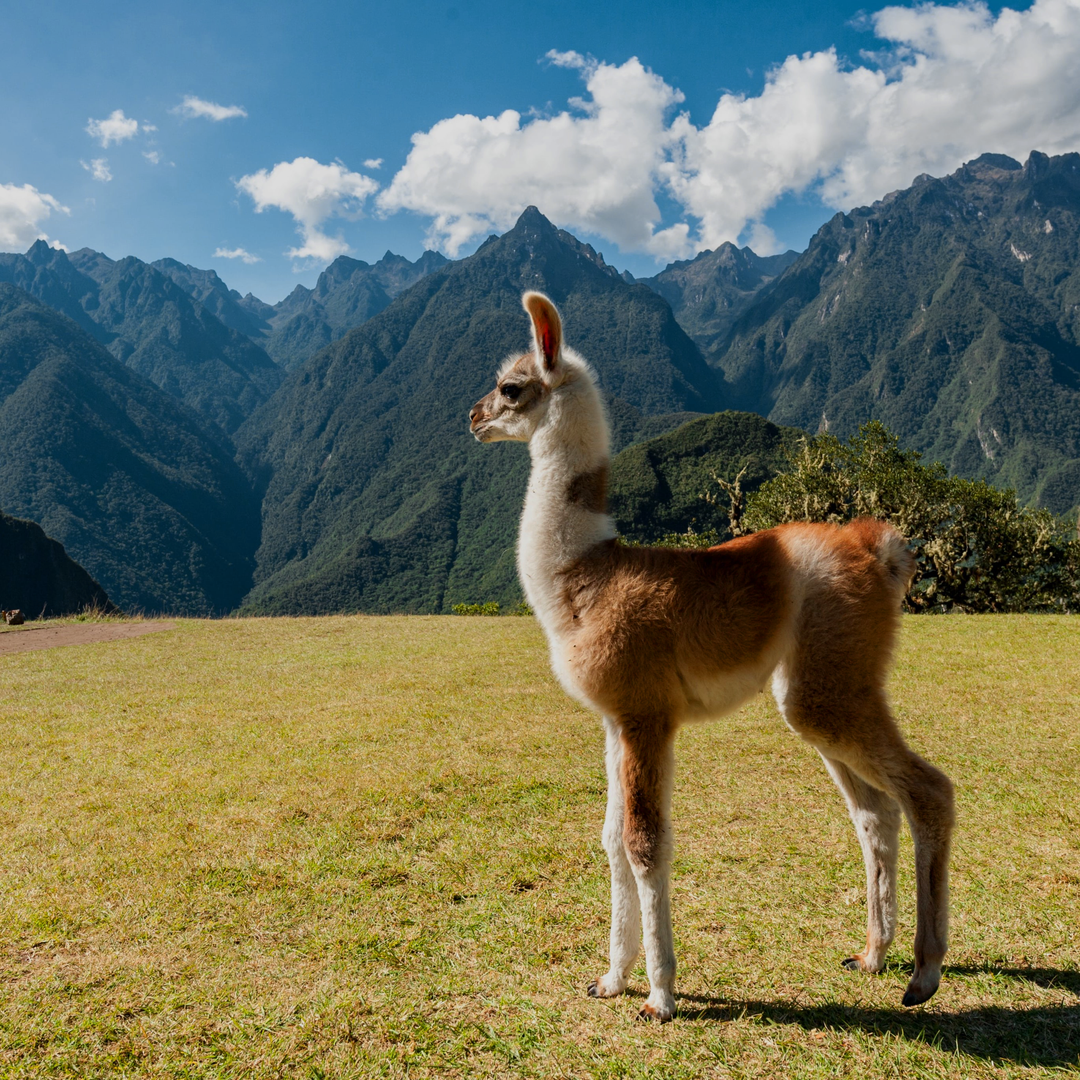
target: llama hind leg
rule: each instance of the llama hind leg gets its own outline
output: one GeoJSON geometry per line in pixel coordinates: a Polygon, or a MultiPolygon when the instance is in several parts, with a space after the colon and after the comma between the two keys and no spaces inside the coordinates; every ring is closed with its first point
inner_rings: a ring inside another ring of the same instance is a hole
{"type": "Polygon", "coordinates": [[[903,808],[914,837],[917,899],[917,922],[914,946],[915,969],[902,1000],[903,1005],[912,1006],[927,1000],[935,993],[940,983],[942,963],[947,949],[949,896],[948,891],[948,869],[951,840],[955,819],[953,785],[942,772],[908,749],[905,759],[896,771],[894,794],[903,808]]]}
{"type": "Polygon", "coordinates": [[[635,718],[623,723],[621,773],[625,807],[623,831],[623,843],[636,884],[640,907],[650,994],[638,1015],[640,1019],[665,1022],[673,1019],[676,1009],[673,991],[676,970],[671,919],[669,878],[673,847],[671,801],[674,776],[674,726],[651,718],[635,718]]]}
{"type": "Polygon", "coordinates": [[[867,936],[865,950],[843,961],[848,968],[877,973],[883,968],[887,951],[895,936],[897,924],[897,866],[901,815],[899,805],[888,794],[866,783],[843,764],[822,754],[825,765],[844,797],[862,849],[867,878],[867,936]]]}
{"type": "Polygon", "coordinates": [[[929,1000],[939,986],[948,933],[948,862],[954,820],[953,787],[947,776],[909,749],[894,722],[882,693],[859,693],[844,699],[804,678],[793,680],[781,669],[774,678],[774,692],[787,723],[832,762],[840,762],[869,788],[879,789],[897,802],[909,823],[915,843],[917,922],[915,941],[915,969],[901,1002],[907,1007],[929,1000]],[[842,726],[837,724],[837,716],[846,718],[842,726]]]}
{"type": "Polygon", "coordinates": [[[914,948],[914,972],[904,993],[902,1005],[913,1006],[928,1000],[938,989],[948,936],[948,864],[954,820],[953,785],[942,772],[910,750],[896,730],[886,709],[880,709],[875,729],[884,736],[871,751],[868,746],[850,746],[844,762],[850,770],[874,786],[884,789],[901,807],[912,831],[915,849],[917,920],[914,948]]]}
{"type": "Polygon", "coordinates": [[[621,773],[622,765],[622,746],[619,731],[613,722],[605,718],[604,722],[606,739],[605,758],[608,783],[607,809],[603,833],[603,844],[609,860],[611,880],[610,970],[589,984],[587,993],[593,997],[605,998],[621,994],[625,989],[634,963],[640,950],[641,921],[637,885],[624,847],[623,832],[625,812],[621,773]]]}

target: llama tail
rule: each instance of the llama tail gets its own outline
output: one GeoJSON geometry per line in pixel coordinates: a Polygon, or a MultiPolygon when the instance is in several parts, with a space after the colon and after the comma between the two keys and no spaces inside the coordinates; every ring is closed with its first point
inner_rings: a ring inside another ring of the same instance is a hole
{"type": "Polygon", "coordinates": [[[865,546],[878,560],[886,572],[887,577],[897,596],[898,601],[903,599],[914,579],[917,567],[915,558],[903,536],[890,524],[869,518],[859,518],[849,523],[847,528],[857,533],[859,538],[865,546]]]}

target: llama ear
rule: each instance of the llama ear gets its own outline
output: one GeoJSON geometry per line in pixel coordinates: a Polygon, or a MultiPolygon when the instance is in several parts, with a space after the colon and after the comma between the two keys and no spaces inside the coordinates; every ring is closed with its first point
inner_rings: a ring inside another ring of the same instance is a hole
{"type": "Polygon", "coordinates": [[[559,365],[561,353],[562,338],[561,319],[553,303],[544,295],[538,292],[527,292],[523,295],[522,302],[532,321],[535,351],[545,373],[553,373],[559,365]]]}

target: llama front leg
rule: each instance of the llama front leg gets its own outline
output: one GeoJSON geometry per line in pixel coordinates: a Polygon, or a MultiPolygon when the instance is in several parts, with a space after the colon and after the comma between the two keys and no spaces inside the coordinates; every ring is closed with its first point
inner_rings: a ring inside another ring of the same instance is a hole
{"type": "Polygon", "coordinates": [[[619,728],[606,716],[604,722],[606,740],[605,757],[608,785],[607,809],[603,834],[603,845],[608,856],[611,878],[610,970],[589,984],[588,992],[591,997],[603,998],[616,996],[625,990],[632,968],[640,949],[641,921],[637,885],[625,850],[623,836],[625,810],[621,774],[623,753],[619,728]]]}
{"type": "Polygon", "coordinates": [[[623,723],[621,775],[624,800],[623,843],[636,884],[640,906],[650,994],[638,1018],[666,1022],[674,1017],[676,1007],[673,993],[676,970],[671,920],[669,879],[673,846],[671,802],[674,773],[674,726],[666,723],[634,718],[623,723]]]}

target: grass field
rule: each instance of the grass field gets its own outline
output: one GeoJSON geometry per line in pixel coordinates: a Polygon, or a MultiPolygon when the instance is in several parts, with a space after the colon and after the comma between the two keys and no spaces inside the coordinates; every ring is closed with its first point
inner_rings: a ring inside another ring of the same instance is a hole
{"type": "Polygon", "coordinates": [[[639,969],[632,996],[603,1003],[584,996],[586,982],[606,969],[608,871],[599,840],[604,803],[600,726],[554,685],[534,619],[342,618],[181,622],[178,629],[127,641],[0,656],[0,1076],[187,1077],[517,1076],[688,1077],[1042,1076],[1080,1070],[1080,620],[1073,617],[908,617],[891,693],[911,743],[955,778],[960,816],[954,849],[952,946],[941,991],[925,1008],[899,1008],[911,961],[914,900],[909,839],[901,851],[901,929],[888,970],[879,978],[846,973],[839,963],[864,937],[863,869],[853,829],[816,755],[786,729],[766,695],[729,719],[680,733],[673,888],[680,1016],[664,1028],[634,1022],[645,982],[639,969]]]}

